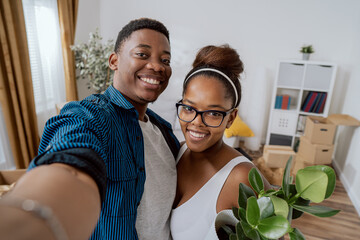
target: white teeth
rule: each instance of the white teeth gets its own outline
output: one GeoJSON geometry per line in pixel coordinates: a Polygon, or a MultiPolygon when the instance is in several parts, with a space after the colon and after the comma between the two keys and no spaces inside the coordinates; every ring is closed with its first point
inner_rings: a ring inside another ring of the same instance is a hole
{"type": "Polygon", "coordinates": [[[192,136],[197,138],[201,138],[205,137],[206,134],[202,134],[191,131],[189,131],[190,135],[192,135],[192,136]]]}
{"type": "Polygon", "coordinates": [[[141,78],[142,81],[152,84],[156,85],[160,84],[160,81],[154,79],[148,78],[141,78]]]}

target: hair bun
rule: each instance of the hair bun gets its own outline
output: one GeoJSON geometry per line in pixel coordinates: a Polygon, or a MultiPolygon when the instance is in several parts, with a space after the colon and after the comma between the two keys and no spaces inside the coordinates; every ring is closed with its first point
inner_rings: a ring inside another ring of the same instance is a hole
{"type": "Polygon", "coordinates": [[[220,46],[215,46],[211,45],[201,48],[197,54],[195,59],[193,63],[193,68],[201,67],[206,65],[221,69],[221,70],[230,75],[230,77],[234,76],[234,77],[238,78],[243,71],[243,64],[236,50],[232,48],[229,45],[225,44],[220,46]]]}

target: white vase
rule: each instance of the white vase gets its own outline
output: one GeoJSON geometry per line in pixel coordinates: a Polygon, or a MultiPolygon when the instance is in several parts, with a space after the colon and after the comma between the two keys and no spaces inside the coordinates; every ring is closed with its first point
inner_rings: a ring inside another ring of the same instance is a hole
{"type": "Polygon", "coordinates": [[[305,60],[309,60],[310,56],[310,53],[303,53],[303,58],[301,59],[305,60]]]}
{"type": "Polygon", "coordinates": [[[221,210],[217,215],[204,240],[219,240],[218,235],[217,237],[217,232],[221,227],[222,226],[227,225],[236,226],[236,224],[240,221],[238,220],[237,220],[233,214],[232,210],[221,210]]]}

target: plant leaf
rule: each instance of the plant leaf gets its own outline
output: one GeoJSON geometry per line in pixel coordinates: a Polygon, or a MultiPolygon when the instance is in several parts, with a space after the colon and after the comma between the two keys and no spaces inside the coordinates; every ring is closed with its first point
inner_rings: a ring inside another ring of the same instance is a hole
{"type": "Polygon", "coordinates": [[[294,228],[292,232],[289,232],[290,240],[305,240],[305,238],[303,234],[302,235],[301,231],[296,228],[294,228]]]}
{"type": "Polygon", "coordinates": [[[258,229],[261,235],[265,236],[266,238],[275,239],[279,238],[288,233],[291,229],[290,225],[286,218],[282,216],[273,216],[268,218],[260,220],[258,227],[258,229]]]}
{"type": "Polygon", "coordinates": [[[261,240],[260,237],[260,236],[257,230],[251,227],[247,222],[242,221],[241,222],[240,221],[242,228],[244,231],[245,235],[249,238],[253,240],[261,240]]]}
{"type": "Polygon", "coordinates": [[[257,194],[258,193],[260,193],[263,189],[264,191],[264,184],[261,176],[259,172],[258,172],[256,168],[252,168],[249,172],[248,175],[248,179],[250,184],[257,194]]]}
{"type": "Polygon", "coordinates": [[[234,234],[234,233],[230,227],[226,225],[222,225],[221,227],[226,233],[228,235],[234,234]]]}
{"type": "Polygon", "coordinates": [[[292,207],[300,211],[305,212],[318,217],[330,217],[336,215],[341,210],[337,210],[329,207],[323,206],[313,205],[315,206],[305,206],[297,205],[293,204],[292,207]]]}
{"type": "Polygon", "coordinates": [[[252,197],[248,198],[247,202],[246,215],[246,219],[249,224],[253,227],[257,226],[259,222],[260,218],[260,210],[258,205],[257,200],[253,195],[252,197]]]}
{"type": "Polygon", "coordinates": [[[237,220],[240,220],[239,213],[239,209],[235,207],[232,207],[232,210],[233,214],[237,220]]]}
{"type": "MultiPolygon", "coordinates": [[[[310,202],[311,202],[310,200],[306,200],[300,197],[295,201],[294,205],[295,204],[296,205],[305,206],[309,206],[310,202]]],[[[300,217],[303,213],[303,212],[293,208],[292,215],[292,219],[295,219],[300,217]]]]}
{"type": "Polygon", "coordinates": [[[285,198],[286,200],[289,199],[289,184],[291,184],[290,172],[292,163],[292,156],[290,156],[289,160],[288,160],[284,171],[282,185],[282,189],[284,193],[285,198]]]}
{"type": "Polygon", "coordinates": [[[246,210],[245,209],[240,207],[238,213],[241,220],[246,222],[247,221],[246,218],[246,210]]]}
{"type": "Polygon", "coordinates": [[[240,183],[239,188],[239,193],[238,202],[240,207],[246,209],[247,203],[247,199],[252,196],[256,196],[253,190],[248,186],[242,183],[240,183]]]}
{"type": "Polygon", "coordinates": [[[275,195],[279,193],[279,190],[270,189],[266,191],[263,195],[263,196],[268,197],[272,195],[275,195]]]}
{"type": "Polygon", "coordinates": [[[311,169],[302,169],[297,172],[296,177],[296,189],[302,198],[311,200],[313,202],[318,203],[323,201],[324,200],[327,187],[328,183],[328,179],[327,175],[323,172],[319,170],[311,169]]]}
{"type": "Polygon", "coordinates": [[[275,196],[271,196],[270,198],[272,202],[274,209],[274,211],[275,215],[280,216],[284,216],[282,217],[287,218],[289,213],[289,207],[287,202],[283,199],[275,196]]]}
{"type": "Polygon", "coordinates": [[[260,211],[260,219],[263,219],[268,217],[274,214],[274,207],[272,202],[269,197],[262,197],[257,200],[260,211]]]}
{"type": "Polygon", "coordinates": [[[234,233],[233,234],[232,232],[229,236],[229,240],[238,240],[237,234],[236,236],[234,233]]]}
{"type": "Polygon", "coordinates": [[[237,239],[245,239],[247,238],[242,227],[240,222],[239,221],[236,225],[236,233],[237,239]]]}
{"type": "Polygon", "coordinates": [[[325,173],[328,177],[328,183],[326,192],[325,197],[325,199],[329,198],[332,194],[335,188],[336,182],[336,175],[334,169],[328,166],[322,165],[314,165],[316,166],[311,166],[304,168],[307,169],[312,169],[319,170],[325,173]]]}

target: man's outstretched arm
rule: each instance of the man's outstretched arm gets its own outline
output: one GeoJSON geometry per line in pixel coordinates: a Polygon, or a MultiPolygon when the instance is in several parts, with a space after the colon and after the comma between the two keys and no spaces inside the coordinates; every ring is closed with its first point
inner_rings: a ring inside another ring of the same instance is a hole
{"type": "Polygon", "coordinates": [[[15,187],[0,200],[0,231],[2,239],[61,239],[60,236],[65,234],[70,239],[88,239],[96,225],[100,213],[101,205],[100,195],[98,186],[91,176],[76,168],[62,163],[54,163],[52,164],[39,166],[26,173],[16,184],[15,187]],[[47,210],[51,208],[52,214],[47,210]]]}

